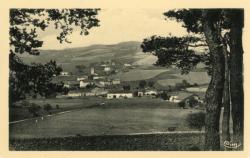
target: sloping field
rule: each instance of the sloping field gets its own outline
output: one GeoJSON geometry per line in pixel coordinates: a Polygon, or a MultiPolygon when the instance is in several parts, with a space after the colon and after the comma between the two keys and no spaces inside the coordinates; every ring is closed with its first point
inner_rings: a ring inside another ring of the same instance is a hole
{"type": "Polygon", "coordinates": [[[207,84],[210,82],[210,76],[208,76],[207,72],[190,72],[189,74],[185,75],[186,74],[181,75],[180,73],[172,74],[171,73],[169,77],[167,76],[166,75],[166,79],[159,79],[157,82],[159,85],[165,87],[171,85],[169,86],[174,86],[176,82],[177,83],[181,83],[184,80],[191,84],[195,84],[196,83],[200,85],[207,84]],[[172,79],[171,77],[172,75],[172,79]]]}
{"type": "Polygon", "coordinates": [[[128,72],[124,73],[120,73],[114,76],[117,78],[120,78],[122,82],[123,81],[129,81],[146,80],[152,78],[164,72],[165,72],[169,71],[167,69],[151,70],[142,70],[138,69],[140,70],[132,70],[128,72]]]}
{"type": "Polygon", "coordinates": [[[184,109],[180,109],[144,108],[126,108],[128,109],[120,108],[91,108],[89,109],[82,109],[82,110],[49,117],[45,117],[44,119],[38,118],[36,123],[35,119],[17,123],[15,124],[10,124],[10,138],[25,138],[58,137],[75,136],[78,134],[85,136],[98,135],[119,135],[135,133],[161,132],[168,131],[168,127],[176,127],[176,130],[190,130],[187,126],[185,119],[188,114],[199,110],[184,109]]]}

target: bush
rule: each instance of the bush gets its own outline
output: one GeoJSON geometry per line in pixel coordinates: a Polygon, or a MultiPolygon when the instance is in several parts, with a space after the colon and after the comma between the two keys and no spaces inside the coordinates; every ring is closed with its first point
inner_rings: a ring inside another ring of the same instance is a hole
{"type": "Polygon", "coordinates": [[[193,113],[188,115],[186,121],[187,119],[188,125],[191,129],[192,128],[196,129],[201,130],[202,128],[205,124],[205,113],[203,112],[196,112],[198,113],[193,113]]]}
{"type": "Polygon", "coordinates": [[[34,103],[31,103],[29,109],[28,107],[28,111],[32,114],[33,114],[33,117],[38,117],[39,116],[38,112],[40,111],[41,107],[38,105],[34,103]]]}
{"type": "Polygon", "coordinates": [[[51,114],[52,106],[49,104],[45,104],[43,108],[43,109],[49,113],[50,114],[51,114]]]}
{"type": "Polygon", "coordinates": [[[59,105],[57,103],[56,108],[56,109],[60,109],[59,105]]]}

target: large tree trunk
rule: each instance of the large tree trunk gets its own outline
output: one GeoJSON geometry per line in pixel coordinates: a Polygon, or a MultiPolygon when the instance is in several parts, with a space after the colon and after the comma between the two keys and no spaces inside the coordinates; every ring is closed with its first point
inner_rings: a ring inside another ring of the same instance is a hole
{"type": "Polygon", "coordinates": [[[213,68],[212,67],[212,72],[211,81],[209,85],[208,89],[206,93],[206,109],[205,130],[205,150],[220,150],[220,144],[219,121],[222,101],[223,92],[224,78],[224,59],[223,50],[220,42],[219,35],[220,33],[211,19],[210,15],[209,10],[203,10],[202,13],[204,21],[203,24],[204,28],[204,32],[206,39],[211,55],[213,68]]]}
{"type": "Polygon", "coordinates": [[[231,26],[230,37],[231,37],[230,46],[231,53],[230,58],[230,88],[231,94],[232,108],[233,130],[233,140],[235,143],[235,141],[242,144],[238,149],[241,150],[243,149],[243,139],[244,117],[244,102],[243,81],[243,58],[242,37],[242,31],[244,19],[244,15],[243,10],[238,10],[233,12],[232,20],[233,22],[231,26]]]}
{"type": "Polygon", "coordinates": [[[227,141],[231,141],[230,136],[230,130],[229,126],[230,120],[230,112],[231,114],[230,105],[230,96],[229,83],[230,79],[229,77],[230,71],[229,73],[228,57],[228,53],[225,47],[226,47],[225,44],[223,50],[224,48],[225,64],[225,76],[224,87],[223,102],[224,112],[223,112],[222,129],[222,142],[227,141]]]}

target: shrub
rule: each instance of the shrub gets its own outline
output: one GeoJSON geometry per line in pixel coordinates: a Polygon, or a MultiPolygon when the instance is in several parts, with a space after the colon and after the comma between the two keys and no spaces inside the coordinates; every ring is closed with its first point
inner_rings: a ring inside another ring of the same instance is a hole
{"type": "Polygon", "coordinates": [[[32,114],[33,114],[33,117],[38,117],[39,116],[38,112],[40,111],[41,107],[38,105],[34,103],[31,103],[29,109],[28,107],[28,111],[32,114]]]}
{"type": "Polygon", "coordinates": [[[51,114],[52,106],[49,104],[45,104],[43,108],[43,109],[49,113],[50,114],[51,114]]]}
{"type": "Polygon", "coordinates": [[[187,119],[188,125],[191,129],[192,128],[196,129],[201,130],[202,128],[205,124],[205,113],[203,112],[199,112],[195,113],[192,113],[188,115],[186,121],[187,119]]]}

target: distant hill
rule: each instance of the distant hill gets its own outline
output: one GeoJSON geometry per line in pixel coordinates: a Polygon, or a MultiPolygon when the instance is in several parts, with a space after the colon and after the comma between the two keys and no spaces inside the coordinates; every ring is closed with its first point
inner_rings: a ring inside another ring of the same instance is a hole
{"type": "MultiPolygon", "coordinates": [[[[34,62],[45,63],[51,60],[56,60],[58,64],[62,66],[65,71],[75,71],[75,65],[83,64],[87,66],[90,64],[107,60],[112,60],[121,62],[125,63],[126,62],[131,63],[138,62],[138,65],[144,65],[142,64],[146,62],[140,62],[145,60],[155,62],[155,56],[143,53],[142,52],[140,46],[141,42],[134,41],[130,41],[128,42],[124,42],[116,44],[108,45],[93,45],[85,47],[71,48],[60,50],[43,50],[39,51],[41,52],[39,56],[34,56],[25,54],[21,56],[25,62],[29,63],[34,62]]],[[[148,64],[148,62],[145,63],[148,64]]]]}
{"type": "Polygon", "coordinates": [[[115,68],[120,71],[114,75],[108,76],[111,78],[117,78],[124,82],[128,82],[133,83],[137,86],[140,80],[153,81],[157,87],[167,87],[170,85],[174,85],[181,82],[185,79],[192,84],[196,83],[200,85],[207,84],[209,83],[210,79],[205,70],[203,64],[198,64],[197,69],[193,70],[190,74],[186,75],[182,75],[178,69],[172,68],[167,68],[152,66],[157,61],[157,57],[156,57],[151,54],[147,54],[143,53],[140,47],[141,43],[142,42],[132,41],[108,45],[93,45],[85,47],[71,48],[60,50],[41,50],[41,54],[38,56],[33,56],[25,54],[20,57],[27,63],[35,62],[38,63],[45,63],[51,60],[56,60],[58,65],[62,66],[63,70],[66,71],[72,72],[73,74],[77,74],[76,65],[80,65],[82,64],[86,66],[85,72],[90,72],[90,65],[95,65],[95,72],[99,73],[101,70],[103,73],[103,67],[100,66],[102,62],[113,60],[116,63],[115,68]],[[122,71],[123,63],[128,63],[136,66],[128,71],[122,71]],[[98,65],[102,69],[98,69],[98,65]]]}

